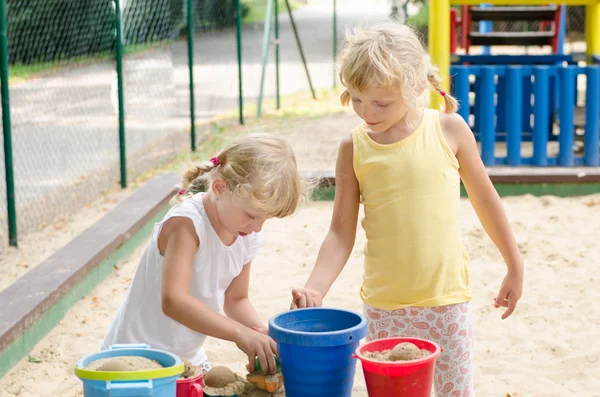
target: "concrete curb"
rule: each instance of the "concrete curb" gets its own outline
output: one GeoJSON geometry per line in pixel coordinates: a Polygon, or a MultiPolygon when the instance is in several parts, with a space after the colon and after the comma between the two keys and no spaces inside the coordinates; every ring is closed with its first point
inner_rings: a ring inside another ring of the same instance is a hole
{"type": "Polygon", "coordinates": [[[113,270],[114,263],[128,256],[149,234],[153,224],[168,210],[168,202],[175,192],[179,176],[175,174],[161,174],[148,182],[118,205],[101,219],[62,248],[0,293],[0,376],[1,377],[32,349],[60,320],[72,305],[88,293],[113,270]]]}

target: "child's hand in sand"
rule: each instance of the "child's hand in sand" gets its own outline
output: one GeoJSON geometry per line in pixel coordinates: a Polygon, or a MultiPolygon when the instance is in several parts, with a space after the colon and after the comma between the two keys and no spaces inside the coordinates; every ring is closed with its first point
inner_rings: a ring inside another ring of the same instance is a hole
{"type": "Polygon", "coordinates": [[[321,307],[323,298],[320,292],[315,290],[302,288],[297,288],[292,290],[292,294],[293,298],[292,302],[290,306],[290,310],[301,308],[314,307],[321,307]]]}
{"type": "Polygon", "coordinates": [[[255,368],[255,358],[258,357],[260,365],[264,372],[272,374],[276,374],[276,364],[274,354],[277,354],[277,346],[275,341],[267,335],[253,329],[253,330],[246,329],[247,331],[241,332],[236,339],[235,342],[238,348],[247,354],[249,364],[248,368],[250,372],[254,372],[255,368]]]}
{"type": "Polygon", "coordinates": [[[495,308],[505,307],[508,309],[502,314],[502,319],[505,319],[511,315],[515,309],[518,301],[522,297],[523,279],[523,272],[508,272],[504,279],[499,292],[495,300],[495,308]]]}

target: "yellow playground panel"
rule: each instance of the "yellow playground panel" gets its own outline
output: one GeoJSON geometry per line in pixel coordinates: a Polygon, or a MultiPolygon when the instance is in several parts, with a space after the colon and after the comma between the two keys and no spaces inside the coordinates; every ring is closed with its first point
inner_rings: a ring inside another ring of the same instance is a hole
{"type": "MultiPolygon", "coordinates": [[[[437,0],[431,0],[429,15],[429,36],[428,40],[429,52],[433,62],[439,66],[444,90],[450,92],[449,80],[450,58],[450,5],[478,5],[482,3],[493,5],[546,5],[550,3],[561,4],[573,6],[586,6],[585,20],[586,34],[586,46],[588,55],[600,56],[600,0],[565,0],[554,2],[549,0],[437,0]]],[[[431,99],[431,106],[437,108],[442,105],[443,98],[434,94],[431,99]]]]}

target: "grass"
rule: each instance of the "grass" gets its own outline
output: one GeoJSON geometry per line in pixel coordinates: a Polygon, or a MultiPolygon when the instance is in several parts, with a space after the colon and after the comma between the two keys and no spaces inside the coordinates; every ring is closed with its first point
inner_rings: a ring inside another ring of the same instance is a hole
{"type": "Polygon", "coordinates": [[[415,27],[420,28],[429,25],[429,4],[423,4],[418,12],[418,13],[408,18],[407,24],[415,27]]]}
{"type": "MultiPolygon", "coordinates": [[[[249,7],[249,12],[244,18],[243,23],[250,23],[263,21],[265,19],[267,7],[267,0],[242,0],[242,3],[249,7]]],[[[285,0],[278,0],[278,7],[279,13],[287,12],[287,8],[285,0]]],[[[303,5],[299,2],[294,0],[289,0],[290,8],[291,6],[292,11],[301,7],[303,5]]]]}

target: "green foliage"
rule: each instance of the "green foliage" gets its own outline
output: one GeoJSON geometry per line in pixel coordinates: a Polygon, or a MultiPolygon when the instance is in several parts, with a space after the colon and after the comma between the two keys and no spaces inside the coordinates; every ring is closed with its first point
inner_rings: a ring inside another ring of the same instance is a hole
{"type": "Polygon", "coordinates": [[[175,27],[177,23],[176,17],[182,18],[182,11],[183,1],[147,0],[128,0],[123,11],[123,22],[124,44],[136,44],[160,41],[173,38],[176,30],[175,27]]]}
{"type": "Polygon", "coordinates": [[[28,64],[42,62],[54,61],[98,53],[112,49],[115,43],[114,20],[114,11],[111,2],[103,0],[54,0],[50,1],[42,0],[7,0],[7,23],[9,50],[9,64],[28,64]]]}
{"type": "MultiPolygon", "coordinates": [[[[236,18],[236,0],[197,0],[196,5],[196,19],[200,26],[203,27],[217,28],[217,29],[234,26],[236,18]]],[[[250,11],[246,4],[242,3],[242,19],[250,11]]]]}

